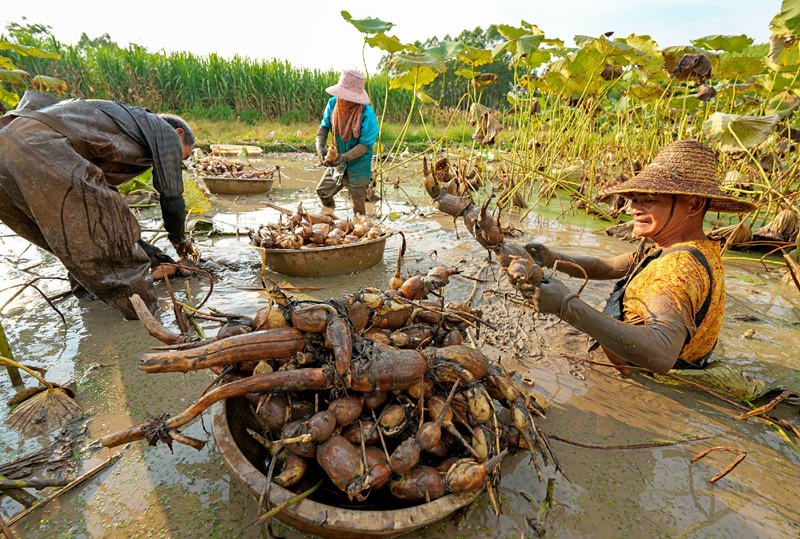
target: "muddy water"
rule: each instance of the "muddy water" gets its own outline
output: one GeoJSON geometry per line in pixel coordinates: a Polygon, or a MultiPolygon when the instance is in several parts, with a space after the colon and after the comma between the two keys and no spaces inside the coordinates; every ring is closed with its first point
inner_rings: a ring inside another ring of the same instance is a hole
{"type": "MultiPolygon", "coordinates": [[[[592,367],[563,358],[561,351],[585,356],[585,338],[556,320],[526,312],[482,289],[484,311],[499,330],[482,332],[481,343],[507,367],[535,380],[535,390],[550,403],[548,417],[539,423],[545,431],[580,443],[607,446],[704,437],[708,439],[669,447],[629,450],[584,449],[553,440],[566,476],[544,467],[544,479],[555,477],[553,505],[543,524],[552,536],[731,536],[796,537],[800,528],[800,455],[772,427],[757,421],[736,421],[730,408],[697,391],[660,385],[645,377],[621,378],[602,367],[592,367]],[[693,455],[711,445],[732,445],[749,451],[744,463],[714,486],[707,480],[731,461],[732,453],[715,453],[695,464],[689,462],[693,455]]],[[[120,450],[125,457],[79,488],[26,518],[14,531],[27,537],[260,537],[257,526],[246,527],[257,515],[255,501],[227,470],[204,427],[210,429],[208,421],[189,424],[184,433],[210,442],[200,452],[182,445],[149,447],[142,441],[113,450],[83,450],[85,470],[120,450]]],[[[207,373],[144,375],[135,366],[140,355],[155,342],[136,322],[127,322],[103,303],[71,298],[58,302],[67,326],[30,289],[7,307],[2,320],[17,357],[48,370],[48,378],[61,383],[73,381],[92,436],[99,436],[164,412],[175,413],[190,404],[211,379],[207,373]]],[[[797,343],[800,339],[800,294],[779,282],[777,274],[732,263],[727,264],[728,308],[718,353],[729,361],[798,366],[797,343]],[[751,315],[756,321],[739,321],[736,315],[751,315]]],[[[198,240],[205,257],[226,263],[217,281],[211,303],[217,309],[251,314],[264,303],[263,293],[242,289],[258,286],[257,253],[247,248],[245,228],[277,219],[277,212],[260,204],[260,197],[214,197],[213,221],[219,230],[245,234],[198,240]]],[[[415,533],[414,537],[533,537],[525,518],[535,516],[546,492],[527,456],[520,454],[505,461],[501,486],[502,516],[495,517],[484,494],[466,513],[415,533]]],[[[399,191],[389,190],[381,210],[387,225],[404,231],[408,239],[407,268],[425,270],[437,262],[454,264],[474,275],[486,259],[461,226],[457,231],[449,217],[412,217],[413,204],[399,191]]],[[[552,208],[531,214],[520,224],[526,240],[537,238],[569,252],[620,253],[632,248],[597,231],[598,226],[586,219],[554,220],[560,209],[552,208]]],[[[33,275],[64,276],[58,261],[13,237],[0,237],[0,266],[6,286],[29,280],[33,275]]],[[[393,270],[400,238],[388,241],[384,263],[358,274],[324,279],[303,279],[270,274],[278,283],[325,288],[307,295],[324,299],[367,285],[385,286],[393,270]]],[[[284,179],[269,196],[276,203],[315,206],[313,189],[319,172],[304,161],[285,162],[284,179]]],[[[48,437],[26,441],[0,426],[0,460],[5,461],[47,443],[48,437]]],[[[582,297],[599,305],[610,289],[609,283],[589,283],[582,297]]],[[[467,297],[473,282],[460,280],[447,288],[453,300],[467,297]]],[[[187,281],[189,296],[200,298],[208,283],[193,277],[187,281]]],[[[797,408],[780,404],[775,414],[799,423],[797,408]]],[[[63,281],[39,281],[49,295],[67,287],[63,281]]],[[[408,191],[424,213],[431,211],[418,189],[408,191]]],[[[3,498],[0,508],[6,515],[20,510],[16,503],[3,498]]],[[[6,378],[0,376],[0,396],[5,400],[13,393],[6,378]]],[[[503,291],[503,284],[486,273],[487,289],[503,291]]],[[[158,226],[154,213],[140,215],[146,228],[158,226]]],[[[162,319],[168,326],[174,322],[164,301],[162,319]]],[[[202,328],[211,335],[217,328],[210,322],[202,328]]],[[[281,528],[287,538],[303,535],[281,528]]],[[[13,291],[0,292],[1,304],[13,291]]],[[[568,285],[577,289],[579,281],[567,279],[568,285]]],[[[8,414],[0,407],[0,421],[8,414]]],[[[0,225],[0,236],[10,232],[0,225]]]]}

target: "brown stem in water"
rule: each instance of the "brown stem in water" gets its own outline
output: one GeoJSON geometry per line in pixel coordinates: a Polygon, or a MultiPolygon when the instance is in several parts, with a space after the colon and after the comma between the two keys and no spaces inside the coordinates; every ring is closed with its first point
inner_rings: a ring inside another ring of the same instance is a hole
{"type": "Polygon", "coordinates": [[[749,418],[769,411],[775,407],[776,405],[790,396],[790,392],[787,390],[786,389],[768,403],[760,407],[759,407],[735,417],[735,418],[740,420],[749,418]]]}
{"type": "Polygon", "coordinates": [[[182,336],[166,328],[154,317],[138,294],[133,294],[129,299],[140,321],[152,336],[164,343],[170,345],[181,343],[184,339],[182,336]]]}
{"type": "MultiPolygon", "coordinates": [[[[279,390],[288,391],[311,390],[320,390],[330,388],[334,375],[328,367],[319,368],[299,369],[288,371],[281,371],[259,376],[253,376],[221,386],[209,392],[181,413],[164,421],[164,426],[169,429],[177,429],[195,418],[206,409],[220,400],[246,395],[247,393],[279,390]]],[[[144,422],[124,430],[104,436],[99,440],[104,447],[113,447],[131,441],[143,439],[150,422],[144,422]]]]}
{"type": "Polygon", "coordinates": [[[730,464],[724,469],[708,480],[711,483],[715,483],[734,469],[741,461],[745,459],[747,455],[747,451],[735,447],[727,446],[715,446],[709,448],[694,456],[690,462],[695,462],[703,458],[713,451],[727,451],[739,453],[739,456],[730,464]]]}

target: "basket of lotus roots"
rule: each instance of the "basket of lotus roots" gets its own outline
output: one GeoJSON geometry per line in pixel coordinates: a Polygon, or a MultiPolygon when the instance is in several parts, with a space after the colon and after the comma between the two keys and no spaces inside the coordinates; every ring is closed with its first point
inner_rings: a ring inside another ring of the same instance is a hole
{"type": "Polygon", "coordinates": [[[315,214],[306,212],[300,203],[296,212],[282,217],[279,222],[266,225],[249,231],[252,246],[261,250],[263,264],[273,271],[291,276],[314,277],[329,276],[361,271],[382,262],[386,243],[391,234],[366,216],[358,215],[352,218],[340,218],[331,214],[315,214]]]}
{"type": "Polygon", "coordinates": [[[256,169],[240,161],[214,155],[209,155],[201,158],[194,166],[195,170],[210,191],[215,194],[228,194],[241,195],[265,193],[271,189],[274,181],[273,177],[276,172],[280,175],[280,167],[272,166],[266,169],[256,169]]]}
{"type": "Polygon", "coordinates": [[[138,367],[149,373],[213,370],[220,385],[204,393],[197,402],[175,416],[165,414],[100,439],[107,448],[139,439],[184,443],[200,449],[205,442],[185,436],[177,430],[214,405],[213,434],[226,464],[261,502],[261,521],[278,518],[304,531],[327,537],[384,537],[403,533],[441,519],[486,492],[496,512],[502,459],[513,451],[530,450],[532,466],[558,461],[534,419],[545,414],[543,399],[516,382],[515,376],[467,342],[474,342],[472,333],[489,324],[471,304],[445,301],[445,288],[456,270],[440,266],[403,280],[398,269],[387,290],[369,288],[325,301],[293,299],[278,288],[270,290],[268,304],[251,316],[213,312],[224,324],[215,338],[205,339],[178,334],[160,324],[137,296],[131,297],[139,317],[150,333],[166,344],[143,356],[138,367]]]}

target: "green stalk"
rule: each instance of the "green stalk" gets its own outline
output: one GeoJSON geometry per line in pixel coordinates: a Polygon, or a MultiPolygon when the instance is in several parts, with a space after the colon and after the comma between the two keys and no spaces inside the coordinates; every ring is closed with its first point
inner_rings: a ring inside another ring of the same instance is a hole
{"type": "MultiPolygon", "coordinates": [[[[4,356],[13,359],[13,355],[3,328],[2,323],[0,323],[0,356],[4,356]]],[[[6,364],[6,369],[10,379],[12,386],[18,386],[23,384],[23,382],[18,367],[12,365],[6,364]]]]}

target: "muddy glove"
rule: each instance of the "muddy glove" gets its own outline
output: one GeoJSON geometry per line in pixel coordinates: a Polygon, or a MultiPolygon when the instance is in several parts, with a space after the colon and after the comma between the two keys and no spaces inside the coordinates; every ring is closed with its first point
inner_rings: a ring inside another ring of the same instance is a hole
{"type": "Polygon", "coordinates": [[[525,244],[524,248],[532,258],[539,266],[552,268],[557,258],[556,254],[543,244],[536,242],[530,242],[525,244]]]}
{"type": "Polygon", "coordinates": [[[523,293],[536,310],[542,313],[553,314],[559,315],[563,304],[576,297],[561,281],[555,278],[551,278],[547,281],[544,281],[539,285],[523,291],[523,293]]]}
{"type": "Polygon", "coordinates": [[[183,242],[174,244],[172,244],[181,260],[189,260],[193,262],[198,262],[200,258],[200,252],[194,244],[191,238],[186,238],[183,242]]]}
{"type": "Polygon", "coordinates": [[[340,154],[336,160],[331,163],[327,163],[333,166],[337,166],[342,163],[352,161],[361,157],[367,152],[368,148],[365,144],[358,144],[346,153],[340,154]]]}
{"type": "Polygon", "coordinates": [[[316,137],[316,153],[319,165],[323,165],[327,151],[326,145],[329,132],[329,129],[322,126],[321,125],[318,129],[316,137]]]}
{"type": "Polygon", "coordinates": [[[170,263],[174,265],[175,261],[161,249],[140,239],[137,244],[142,248],[150,259],[151,263],[151,267],[156,267],[162,263],[170,263]]]}

